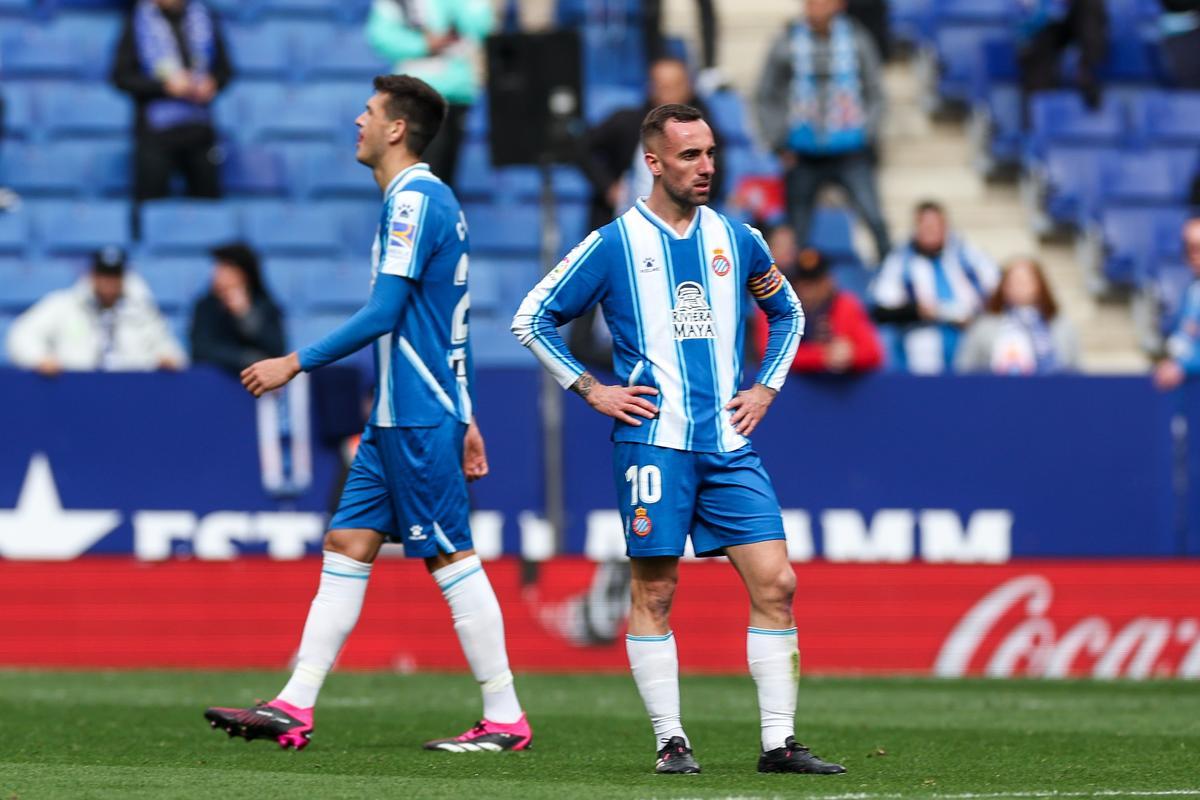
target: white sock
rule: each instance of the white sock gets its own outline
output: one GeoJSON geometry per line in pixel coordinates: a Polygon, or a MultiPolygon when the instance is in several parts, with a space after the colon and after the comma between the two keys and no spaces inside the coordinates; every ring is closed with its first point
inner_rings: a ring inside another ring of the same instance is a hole
{"type": "Polygon", "coordinates": [[[794,735],[794,720],[797,702],[799,670],[799,658],[796,628],[778,630],[749,627],[747,638],[747,653],[750,672],[756,684],[761,718],[763,750],[770,750],[783,746],[787,737],[794,735]]]}
{"type": "Polygon", "coordinates": [[[505,645],[503,619],[498,601],[478,556],[473,555],[436,570],[432,574],[449,606],[461,646],[475,678],[481,685],[483,700],[483,718],[498,723],[514,723],[520,719],[523,712],[514,688],[505,645]]]}
{"type": "Polygon", "coordinates": [[[372,566],[331,551],[325,551],[318,591],[312,602],[303,633],[293,675],[277,698],[300,708],[310,708],[314,706],[322,685],[345,641],[357,622],[362,606],[372,566]]]}
{"type": "Polygon", "coordinates": [[[655,738],[655,750],[660,749],[663,741],[674,736],[680,736],[688,740],[681,723],[677,646],[672,632],[659,636],[626,636],[626,648],[634,679],[652,722],[655,738]]]}

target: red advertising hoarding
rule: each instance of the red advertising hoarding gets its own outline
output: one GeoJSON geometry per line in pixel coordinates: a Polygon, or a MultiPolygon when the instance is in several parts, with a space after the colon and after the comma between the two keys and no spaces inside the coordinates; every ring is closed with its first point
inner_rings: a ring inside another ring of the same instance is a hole
{"type": "MultiPolygon", "coordinates": [[[[988,566],[797,563],[797,610],[803,666],[808,672],[1019,676],[1200,677],[1200,561],[1037,561],[988,566]]],[[[36,667],[103,667],[284,668],[292,656],[319,576],[319,562],[243,559],[225,562],[175,561],[156,563],[94,557],[68,562],[0,562],[0,665],[36,667]]],[[[596,596],[596,564],[580,559],[560,559],[538,565],[535,581],[523,583],[522,565],[509,559],[489,563],[488,570],[505,612],[510,655],[515,670],[617,671],[626,669],[623,636],[584,645],[576,622],[581,601],[596,596]]],[[[465,669],[443,600],[420,563],[381,559],[373,573],[362,618],[341,659],[342,668],[403,670],[465,669]]],[[[673,620],[684,671],[737,672],[744,670],[747,600],[734,570],[724,562],[684,563],[673,620]]]]}

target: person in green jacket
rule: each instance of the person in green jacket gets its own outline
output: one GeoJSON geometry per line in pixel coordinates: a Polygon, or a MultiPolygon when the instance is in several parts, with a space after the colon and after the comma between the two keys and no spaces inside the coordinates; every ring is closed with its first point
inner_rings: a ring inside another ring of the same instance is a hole
{"type": "Polygon", "coordinates": [[[467,112],[481,91],[480,69],[482,42],[492,29],[494,21],[490,0],[373,0],[366,27],[366,37],[371,47],[381,56],[394,62],[394,73],[411,75],[426,81],[444,97],[448,104],[448,114],[440,132],[422,156],[439,178],[452,185],[467,112]]]}

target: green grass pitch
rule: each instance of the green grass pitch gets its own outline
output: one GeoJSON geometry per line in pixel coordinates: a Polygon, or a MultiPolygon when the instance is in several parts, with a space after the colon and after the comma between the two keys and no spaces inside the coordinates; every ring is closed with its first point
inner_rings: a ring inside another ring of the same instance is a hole
{"type": "Polygon", "coordinates": [[[508,754],[445,754],[420,751],[422,740],[459,731],[475,720],[479,697],[467,675],[336,673],[325,686],[313,744],[302,753],[283,752],[270,742],[230,740],[201,719],[205,705],[235,705],[269,694],[283,682],[281,673],[0,671],[0,800],[47,798],[406,798],[521,798],[748,798],[797,797],[869,800],[873,798],[1200,797],[1200,683],[1058,682],[804,678],[801,688],[798,735],[819,754],[848,766],[843,776],[758,775],[755,691],[749,677],[688,677],[682,683],[684,719],[704,772],[698,776],[654,776],[651,732],[631,679],[618,675],[518,675],[518,687],[536,731],[533,751],[508,754]]]}

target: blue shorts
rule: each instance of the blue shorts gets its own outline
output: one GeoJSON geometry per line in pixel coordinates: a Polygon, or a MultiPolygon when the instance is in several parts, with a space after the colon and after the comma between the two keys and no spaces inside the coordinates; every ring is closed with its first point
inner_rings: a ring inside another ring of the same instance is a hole
{"type": "Polygon", "coordinates": [[[462,467],[463,445],[466,426],[448,415],[440,425],[432,427],[366,427],[346,481],[337,510],[329,524],[330,529],[368,529],[380,532],[390,541],[403,543],[406,556],[424,558],[473,548],[469,524],[469,499],[462,467]]]}
{"type": "Polygon", "coordinates": [[[614,474],[626,543],[629,557],[682,556],[690,534],[696,556],[721,556],[725,547],[785,538],[777,496],[759,457],[749,445],[731,453],[714,453],[681,451],[639,443],[617,442],[614,448],[614,474]]]}

